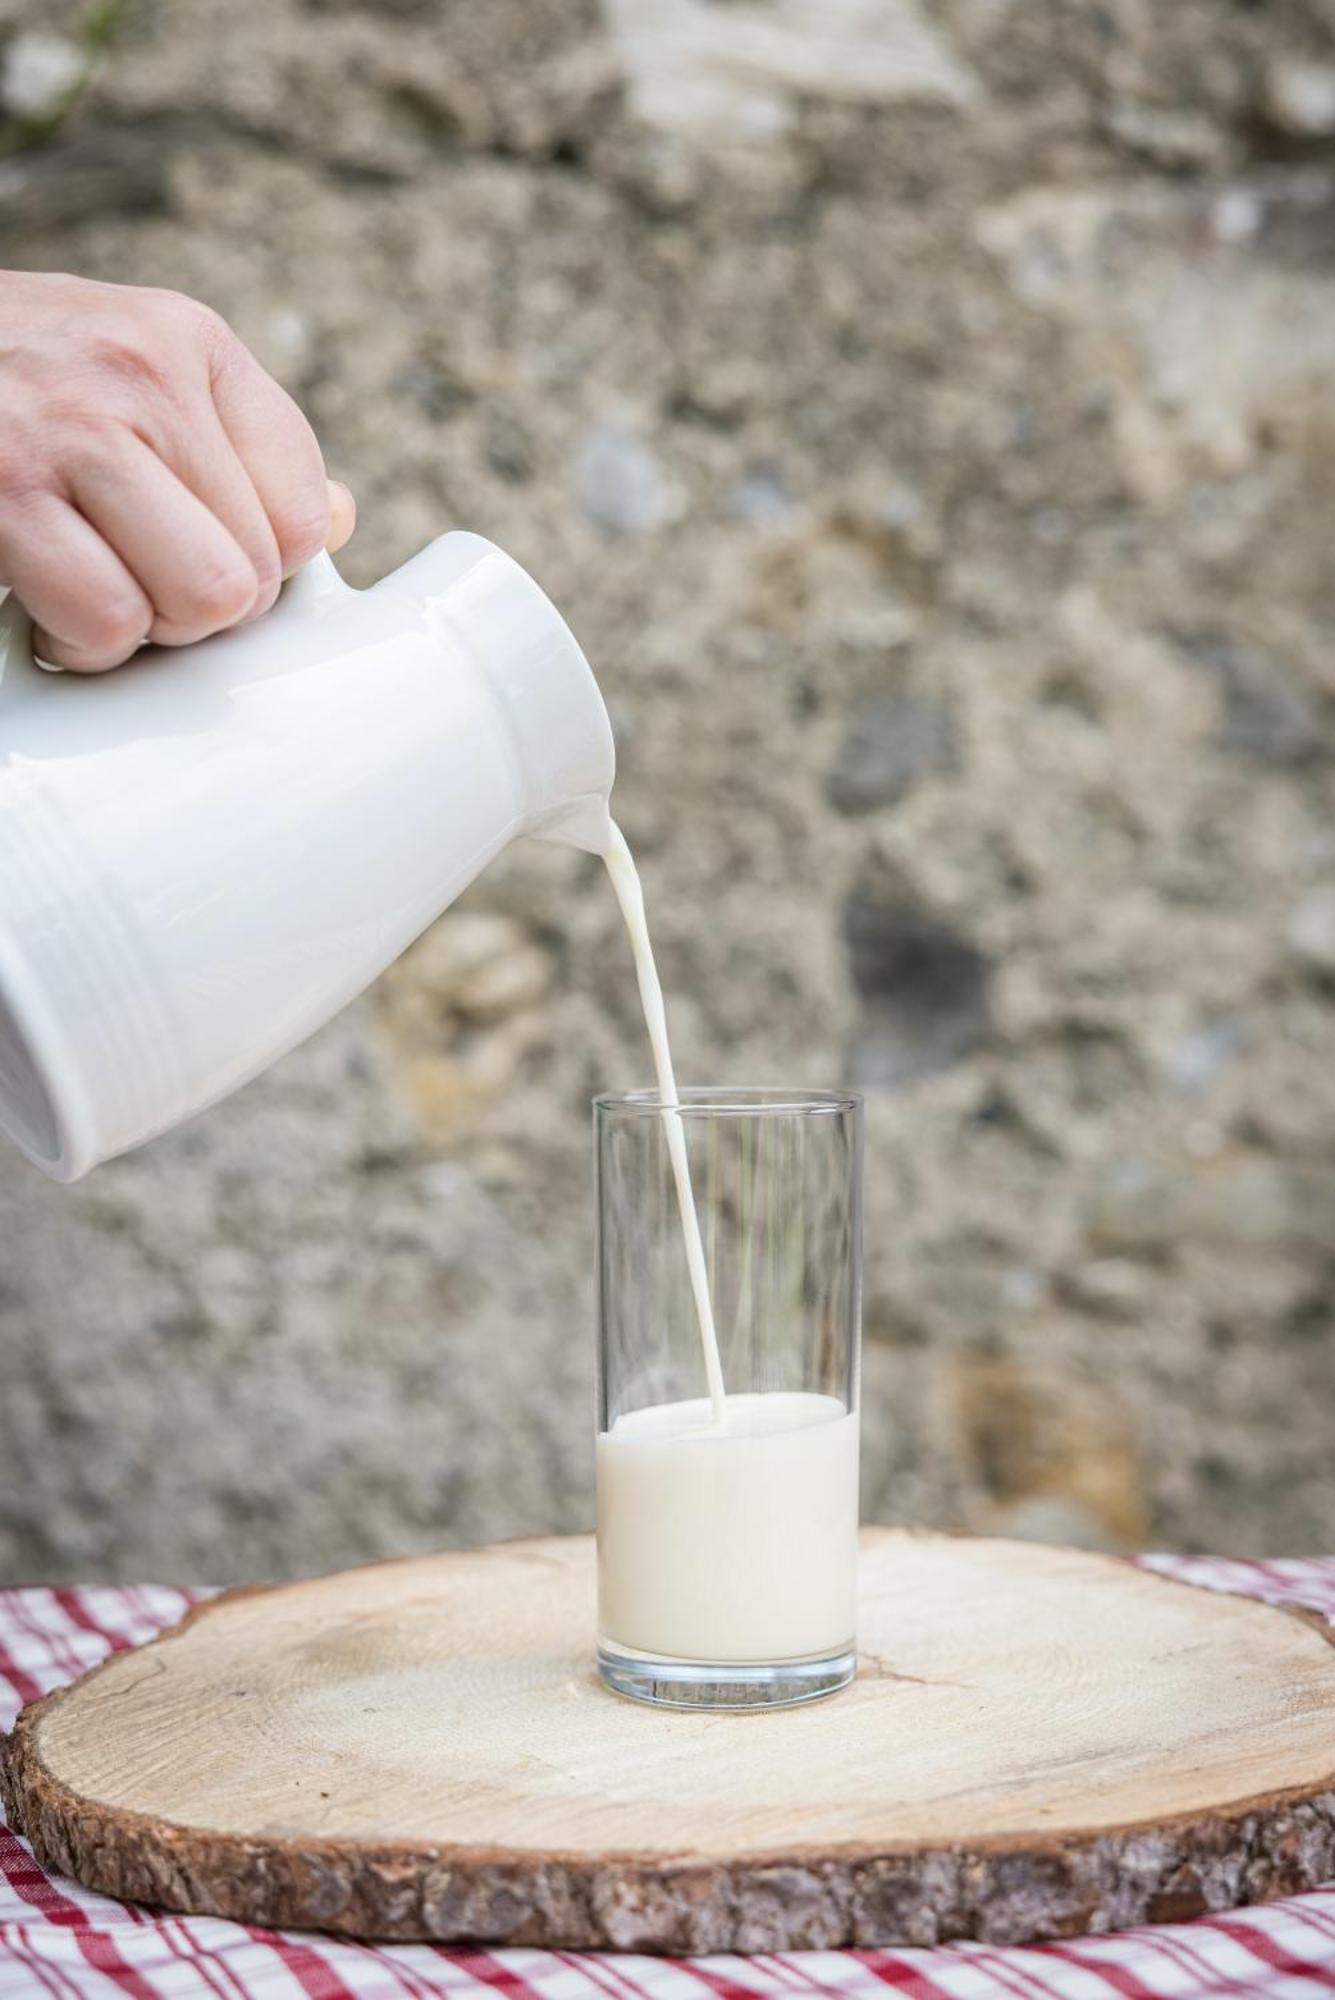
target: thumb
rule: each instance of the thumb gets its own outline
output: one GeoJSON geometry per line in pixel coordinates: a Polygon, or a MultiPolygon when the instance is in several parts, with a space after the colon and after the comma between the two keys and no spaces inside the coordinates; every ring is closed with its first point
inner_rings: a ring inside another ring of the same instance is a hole
{"type": "Polygon", "coordinates": [[[328,489],[331,518],[326,547],[330,553],[336,552],[344,546],[354,531],[356,524],[356,504],[350,489],[340,481],[328,480],[328,489]]]}

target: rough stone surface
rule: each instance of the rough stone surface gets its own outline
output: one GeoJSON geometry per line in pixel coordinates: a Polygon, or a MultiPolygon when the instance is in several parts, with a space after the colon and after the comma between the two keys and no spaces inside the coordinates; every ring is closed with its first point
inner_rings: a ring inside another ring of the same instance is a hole
{"type": "MultiPolygon", "coordinates": [[[[868,1516],[1262,1554],[1329,1546],[1335,1513],[1335,1006],[1324,912],[1334,887],[1335,157],[1327,119],[1335,24],[1318,0],[878,4],[876,49],[847,48],[853,10],[753,0],[600,10],[593,0],[177,2],[128,10],[85,95],[53,136],[0,162],[2,261],[182,287],[215,303],[305,404],[362,514],[344,569],[364,583],[453,523],[491,533],[543,578],[588,645],[619,722],[618,810],[642,862],[685,1079],[868,1081],[866,1497],[868,1516]],[[851,816],[825,790],[855,715],[909,690],[953,717],[956,763],[851,816]]],[[[371,995],[236,1101],[69,1192],[0,1161],[0,1576],[236,1578],[590,1519],[591,1288],[587,1097],[648,1078],[626,949],[607,887],[575,853],[537,845],[511,852],[371,995]]],[[[77,0],[2,0],[0,33],[82,34],[77,0]]]]}
{"type": "Polygon", "coordinates": [[[878,899],[875,894],[858,888],[846,905],[844,927],[852,982],[863,1000],[863,1014],[849,1064],[856,1083],[897,1087],[953,1065],[987,1041],[990,1030],[988,1002],[989,965],[985,956],[951,927],[908,902],[878,899]]]}
{"type": "Polygon", "coordinates": [[[1322,138],[1335,134],[1335,65],[1310,63],[1299,60],[1282,60],[1272,64],[1266,79],[1266,109],[1276,126],[1282,131],[1301,138],[1322,138]]]}
{"type": "MultiPolygon", "coordinates": [[[[726,11],[713,0],[607,0],[607,16],[627,73],[631,108],[648,123],[732,144],[771,139],[790,128],[804,98],[875,104],[896,101],[958,105],[971,102],[975,87],[969,71],[912,0],[727,0],[726,11]]],[[[1277,90],[1283,103],[1296,95],[1294,81],[1277,77],[1277,90]]],[[[1298,82],[1297,94],[1310,98],[1313,89],[1298,82]]]]}
{"type": "Polygon", "coordinates": [[[601,424],[590,433],[575,456],[572,484],[574,498],[588,519],[611,535],[646,533],[662,526],[677,509],[655,455],[640,438],[620,424],[601,424]]]}
{"type": "Polygon", "coordinates": [[[826,795],[838,811],[853,815],[896,804],[917,782],[929,776],[954,774],[960,765],[957,738],[951,711],[935,699],[907,694],[889,694],[873,698],[855,710],[829,776],[826,795]]]}
{"type": "Polygon", "coordinates": [[[6,45],[3,70],[0,74],[0,104],[9,116],[20,121],[42,121],[57,113],[84,77],[85,57],[77,43],[63,36],[33,30],[16,33],[6,45]]]}
{"type": "Polygon", "coordinates": [[[1290,947],[1298,959],[1321,975],[1335,975],[1335,883],[1327,883],[1309,890],[1299,901],[1290,916],[1287,935],[1290,947]]]}
{"type": "Polygon", "coordinates": [[[1281,661],[1259,649],[1222,634],[1196,633],[1178,635],[1185,654],[1213,673],[1222,696],[1222,709],[1218,741],[1222,748],[1258,762],[1282,766],[1319,761],[1335,754],[1335,723],[1328,703],[1281,661]]]}

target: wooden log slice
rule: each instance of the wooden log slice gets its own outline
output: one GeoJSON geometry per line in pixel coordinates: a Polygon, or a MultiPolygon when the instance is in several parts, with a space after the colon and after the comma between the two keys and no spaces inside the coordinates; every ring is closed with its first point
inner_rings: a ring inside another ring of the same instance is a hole
{"type": "Polygon", "coordinates": [[[860,1679],[847,1693],[802,1709],[746,1715],[654,1711],[607,1694],[593,1677],[594,1561],[589,1539],[535,1541],[397,1563],[213,1601],[147,1647],[119,1656],[23,1711],[2,1761],[7,1806],[43,1863],[105,1893],[189,1912],[377,1937],[687,1952],[1043,1938],[1184,1917],[1302,1889],[1335,1875],[1335,1647],[1322,1621],[1164,1580],[1116,1560],[1038,1546],[870,1531],[864,1545],[860,1679]]]}

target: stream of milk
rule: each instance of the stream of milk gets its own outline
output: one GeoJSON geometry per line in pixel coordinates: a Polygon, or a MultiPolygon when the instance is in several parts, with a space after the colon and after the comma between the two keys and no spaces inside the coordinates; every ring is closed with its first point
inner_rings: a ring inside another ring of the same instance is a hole
{"type": "Polygon", "coordinates": [[[709,1395],[620,1413],[597,1441],[599,1616],[601,1640],[619,1651],[720,1664],[827,1657],[850,1648],[854,1629],[857,1525],[858,1419],[837,1397],[811,1392],[726,1393],[709,1280],[668,1038],[663,996],[650,942],[642,889],[631,852],[620,830],[612,823],[602,853],[629,935],[653,1060],[709,1395]]]}
{"type": "Polygon", "coordinates": [[[661,1115],[673,1178],[714,1423],[722,1427],[725,1413],[725,1392],[703,1243],[691,1179],[683,1121],[677,1109],[677,1089],[669,1042],[664,999],[648,932],[643,891],[631,851],[619,827],[612,823],[608,845],[603,856],[629,935],[662,1107],[661,1115]]]}

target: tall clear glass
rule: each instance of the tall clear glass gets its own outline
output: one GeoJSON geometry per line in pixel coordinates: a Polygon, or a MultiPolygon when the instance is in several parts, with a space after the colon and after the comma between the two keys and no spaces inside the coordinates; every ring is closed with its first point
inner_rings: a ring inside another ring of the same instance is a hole
{"type": "Polygon", "coordinates": [[[597,1456],[600,1674],[620,1694],[676,1706],[734,1708],[782,1705],[833,1693],[854,1674],[861,1278],[861,1100],[853,1093],[694,1089],[667,1108],[651,1090],[597,1098],[595,1106],[600,1293],[597,1456]],[[669,1141],[673,1119],[681,1121],[703,1246],[724,1396],[711,1396],[706,1331],[693,1292],[669,1141]]]}

